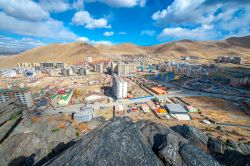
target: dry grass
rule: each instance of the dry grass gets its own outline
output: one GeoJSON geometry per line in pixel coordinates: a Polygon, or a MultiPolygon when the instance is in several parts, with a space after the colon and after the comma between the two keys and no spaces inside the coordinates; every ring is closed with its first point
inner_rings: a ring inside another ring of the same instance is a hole
{"type": "Polygon", "coordinates": [[[74,64],[85,59],[85,57],[90,56],[97,60],[103,58],[120,59],[124,54],[129,55],[133,55],[144,54],[150,56],[149,60],[153,59],[152,63],[162,62],[164,60],[179,60],[181,56],[196,56],[201,58],[197,61],[200,63],[209,63],[218,56],[225,55],[237,55],[241,56],[246,60],[250,60],[250,53],[249,49],[242,47],[237,46],[232,44],[225,41],[201,41],[203,42],[177,41],[179,42],[174,42],[163,44],[147,47],[143,47],[128,43],[110,46],[106,45],[102,45],[92,46],[87,44],[76,42],[77,43],[59,44],[53,44],[36,48],[20,54],[5,58],[1,58],[0,67],[12,67],[16,66],[18,62],[34,62],[55,61],[59,61],[71,64],[74,64]],[[229,47],[222,47],[226,44],[229,47]]]}

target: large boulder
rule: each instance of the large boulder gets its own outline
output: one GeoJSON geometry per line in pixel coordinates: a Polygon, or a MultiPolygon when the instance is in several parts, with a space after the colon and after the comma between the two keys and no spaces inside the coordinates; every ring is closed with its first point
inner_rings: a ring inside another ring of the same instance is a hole
{"type": "Polygon", "coordinates": [[[181,155],[183,160],[185,164],[185,165],[190,166],[219,166],[220,164],[210,155],[209,155],[205,152],[191,144],[184,144],[180,150],[180,155],[181,155]]]}
{"type": "Polygon", "coordinates": [[[32,165],[36,162],[43,158],[49,153],[46,140],[33,133],[22,133],[24,134],[19,134],[9,137],[0,147],[0,165],[32,165]]]}
{"type": "Polygon", "coordinates": [[[127,117],[116,117],[99,126],[90,132],[81,139],[72,147],[71,147],[53,159],[46,163],[46,165],[103,165],[169,165],[200,165],[215,166],[219,164],[213,157],[195,146],[189,143],[189,141],[173,131],[168,127],[148,121],[140,121],[134,124],[131,119],[127,117]]]}
{"type": "Polygon", "coordinates": [[[109,165],[163,165],[160,159],[157,158],[152,150],[150,145],[140,132],[137,126],[130,119],[126,117],[127,118],[114,118],[111,120],[106,122],[83,137],[77,144],[70,148],[54,159],[48,162],[46,165],[85,165],[102,165],[100,166],[109,165]]]}
{"type": "Polygon", "coordinates": [[[208,141],[208,145],[207,145],[211,153],[216,154],[224,154],[224,148],[223,144],[220,140],[216,139],[210,137],[208,141]]]}
{"type": "Polygon", "coordinates": [[[21,102],[20,102],[16,100],[11,100],[4,103],[0,104],[0,143],[4,141],[12,132],[16,126],[20,121],[22,116],[22,112],[23,110],[21,102]]]}
{"type": "Polygon", "coordinates": [[[178,133],[184,137],[188,140],[193,144],[200,147],[206,147],[208,142],[208,136],[205,135],[205,134],[195,127],[191,126],[184,125],[180,126],[176,126],[172,127],[173,130],[178,133]]]}
{"type": "Polygon", "coordinates": [[[250,155],[250,142],[246,143],[239,143],[238,146],[241,152],[246,155],[250,155]]]}
{"type": "Polygon", "coordinates": [[[89,128],[92,129],[93,129],[102,124],[106,121],[104,117],[98,117],[94,118],[90,121],[88,123],[89,128]]]}
{"type": "Polygon", "coordinates": [[[59,122],[56,120],[49,120],[45,117],[40,119],[38,122],[33,122],[29,119],[22,120],[8,138],[4,140],[0,146],[0,165],[20,165],[24,164],[28,165],[37,164],[42,164],[60,153],[66,149],[74,144],[76,136],[76,129],[72,125],[68,124],[65,125],[65,128],[59,128],[59,122]]]}

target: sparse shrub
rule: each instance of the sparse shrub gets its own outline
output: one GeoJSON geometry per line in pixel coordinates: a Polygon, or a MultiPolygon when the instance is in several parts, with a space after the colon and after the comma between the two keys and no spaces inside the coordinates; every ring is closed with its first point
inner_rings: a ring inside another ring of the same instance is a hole
{"type": "Polygon", "coordinates": [[[52,129],[51,132],[56,132],[60,130],[60,128],[54,128],[56,129],[52,129]]]}

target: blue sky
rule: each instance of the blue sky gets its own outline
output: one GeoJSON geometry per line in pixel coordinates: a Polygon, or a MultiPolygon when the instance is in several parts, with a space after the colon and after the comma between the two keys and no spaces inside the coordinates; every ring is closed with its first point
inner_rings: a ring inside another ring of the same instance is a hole
{"type": "Polygon", "coordinates": [[[249,35],[250,29],[250,0],[0,0],[0,53],[11,52],[18,52],[38,46],[56,42],[62,43],[78,41],[87,42],[92,45],[99,44],[116,44],[130,42],[140,45],[151,45],[185,39],[198,40],[218,40],[233,36],[240,36],[249,35]]]}

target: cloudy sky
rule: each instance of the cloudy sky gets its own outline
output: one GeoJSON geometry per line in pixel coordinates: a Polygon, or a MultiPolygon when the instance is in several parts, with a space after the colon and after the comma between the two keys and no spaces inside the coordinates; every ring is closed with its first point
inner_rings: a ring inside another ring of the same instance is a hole
{"type": "Polygon", "coordinates": [[[233,36],[242,36],[250,34],[250,0],[0,0],[0,54],[7,52],[13,53],[23,51],[41,45],[58,42],[62,43],[69,42],[80,41],[87,42],[94,45],[99,43],[110,44],[115,44],[127,42],[131,42],[140,45],[150,45],[184,39],[199,40],[215,40],[222,39],[233,36]]]}

